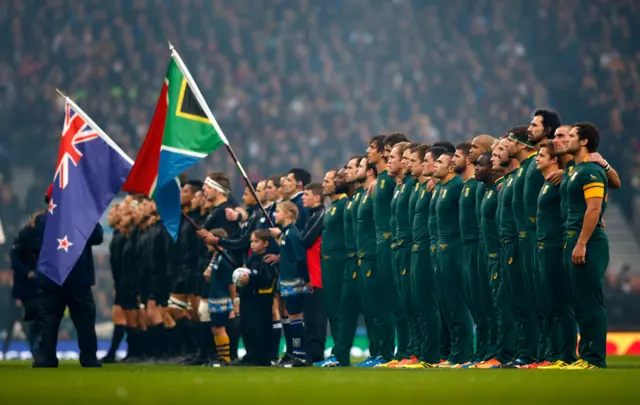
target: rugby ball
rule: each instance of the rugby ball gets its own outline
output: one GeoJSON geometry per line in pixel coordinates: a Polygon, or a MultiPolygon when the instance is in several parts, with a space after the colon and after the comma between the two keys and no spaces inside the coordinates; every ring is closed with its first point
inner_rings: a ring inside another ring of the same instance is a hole
{"type": "Polygon", "coordinates": [[[237,286],[241,286],[237,283],[239,283],[239,279],[244,275],[250,276],[251,274],[251,270],[247,268],[241,267],[236,269],[235,269],[232,275],[232,279],[233,283],[237,286]]]}

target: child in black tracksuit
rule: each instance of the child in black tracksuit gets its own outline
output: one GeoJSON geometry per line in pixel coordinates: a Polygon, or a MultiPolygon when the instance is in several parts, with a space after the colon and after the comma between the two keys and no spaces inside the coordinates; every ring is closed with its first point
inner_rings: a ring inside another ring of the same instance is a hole
{"type": "Polygon", "coordinates": [[[278,275],[277,265],[269,264],[263,261],[270,243],[274,243],[273,237],[267,229],[260,229],[253,232],[251,236],[251,254],[247,261],[246,267],[251,270],[251,275],[241,277],[238,282],[240,289],[240,309],[242,316],[243,340],[247,353],[242,362],[247,365],[270,366],[269,342],[272,326],[272,309],[274,289],[278,275]]]}

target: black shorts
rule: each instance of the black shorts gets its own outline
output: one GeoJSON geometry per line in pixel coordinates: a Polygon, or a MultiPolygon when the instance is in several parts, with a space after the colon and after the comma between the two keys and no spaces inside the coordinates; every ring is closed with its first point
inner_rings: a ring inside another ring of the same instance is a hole
{"type": "Polygon", "coordinates": [[[113,305],[116,306],[123,306],[124,298],[120,288],[116,288],[115,293],[114,301],[113,305]]]}
{"type": "Polygon", "coordinates": [[[119,293],[117,291],[117,297],[119,294],[119,299],[120,305],[124,310],[135,310],[139,309],[139,304],[137,294],[130,290],[128,291],[122,291],[119,293]]]}
{"type": "Polygon", "coordinates": [[[226,327],[229,323],[229,313],[227,312],[220,312],[216,313],[210,313],[210,325],[213,327],[226,327]]]}
{"type": "Polygon", "coordinates": [[[295,295],[293,296],[281,297],[284,302],[287,313],[291,315],[296,315],[301,313],[304,311],[305,299],[306,295],[303,294],[299,295],[295,295]]]}

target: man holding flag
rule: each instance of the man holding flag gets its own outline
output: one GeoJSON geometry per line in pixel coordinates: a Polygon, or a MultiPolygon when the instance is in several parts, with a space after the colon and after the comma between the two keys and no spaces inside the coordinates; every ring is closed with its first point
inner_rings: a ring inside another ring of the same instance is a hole
{"type": "Polygon", "coordinates": [[[29,249],[39,255],[38,271],[46,276],[42,283],[42,300],[39,319],[41,333],[38,350],[33,367],[58,367],[56,350],[59,325],[68,306],[77,333],[82,367],[101,367],[96,357],[97,341],[95,330],[96,310],[91,288],[95,281],[92,246],[102,244],[103,232],[99,219],[120,189],[131,169],[132,162],[92,120],[66,96],[65,120],[53,184],[47,193],[47,210],[36,218],[31,233],[29,249]]]}

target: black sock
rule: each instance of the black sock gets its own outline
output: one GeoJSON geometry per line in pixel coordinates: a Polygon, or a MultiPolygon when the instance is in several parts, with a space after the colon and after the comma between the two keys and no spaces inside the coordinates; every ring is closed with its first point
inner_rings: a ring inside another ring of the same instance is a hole
{"type": "Polygon", "coordinates": [[[195,336],[194,331],[194,324],[187,318],[180,318],[176,323],[176,329],[179,331],[184,349],[187,355],[193,355],[197,353],[198,347],[195,336]]]}
{"type": "Polygon", "coordinates": [[[179,356],[183,354],[181,337],[180,332],[176,325],[174,327],[166,329],[167,333],[167,357],[174,357],[179,356]]]}
{"type": "Polygon", "coordinates": [[[140,347],[141,352],[140,356],[145,358],[147,357],[151,357],[153,354],[153,350],[152,339],[150,339],[150,334],[148,330],[149,329],[145,330],[141,330],[140,333],[140,341],[141,349],[140,347]]]}
{"type": "Polygon", "coordinates": [[[240,317],[237,317],[229,321],[227,329],[227,334],[230,340],[230,357],[231,361],[237,359],[237,355],[238,351],[240,336],[240,324],[241,320],[240,317]]]}
{"type": "Polygon", "coordinates": [[[151,357],[158,359],[164,357],[164,349],[166,338],[164,324],[161,323],[156,325],[151,326],[148,331],[149,337],[149,341],[151,348],[151,357]]]}
{"type": "Polygon", "coordinates": [[[268,350],[269,348],[269,358],[273,361],[277,361],[280,353],[280,345],[282,333],[283,326],[280,320],[274,320],[272,322],[271,337],[270,335],[268,350]]]}
{"type": "Polygon", "coordinates": [[[209,322],[199,322],[197,325],[199,337],[199,348],[198,357],[202,360],[207,360],[214,356],[215,352],[215,343],[209,322]]]}
{"type": "Polygon", "coordinates": [[[290,321],[288,317],[284,317],[283,319],[282,317],[282,325],[285,338],[286,350],[286,354],[290,356],[292,356],[293,352],[293,337],[291,332],[290,321]]]}
{"type": "Polygon", "coordinates": [[[120,344],[124,337],[125,329],[126,329],[124,325],[118,325],[116,324],[113,331],[111,345],[106,356],[107,357],[115,357],[118,348],[120,344]]]}
{"type": "Polygon", "coordinates": [[[140,357],[140,353],[139,352],[140,348],[139,341],[139,333],[138,329],[130,327],[126,327],[125,330],[126,330],[128,350],[127,353],[127,358],[140,357]]]}

